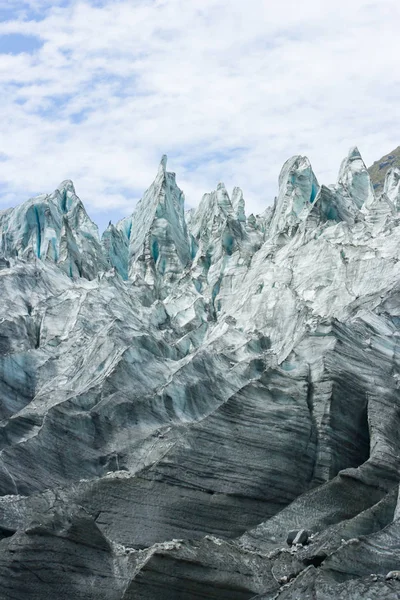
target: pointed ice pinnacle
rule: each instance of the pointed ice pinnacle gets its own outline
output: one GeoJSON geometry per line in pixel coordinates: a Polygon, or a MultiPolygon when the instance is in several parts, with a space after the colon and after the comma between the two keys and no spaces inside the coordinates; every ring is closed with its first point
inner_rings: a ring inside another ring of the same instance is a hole
{"type": "Polygon", "coordinates": [[[242,190],[238,187],[235,187],[233,190],[231,203],[235,213],[236,218],[241,222],[246,223],[245,207],[245,203],[242,190]]]}
{"type": "Polygon", "coordinates": [[[372,205],[375,197],[369,174],[364,162],[357,147],[354,147],[350,149],[347,157],[343,160],[340,169],[338,179],[338,186],[341,186],[354,201],[358,209],[361,209],[363,205],[367,208],[372,205]]]}
{"type": "Polygon", "coordinates": [[[159,167],[159,173],[161,169],[165,174],[166,170],[167,162],[168,158],[167,155],[164,154],[161,159],[159,167]]]}
{"type": "Polygon", "coordinates": [[[259,247],[262,234],[252,227],[247,230],[243,195],[239,188],[234,188],[233,204],[223,183],[219,183],[216,190],[204,195],[198,207],[190,214],[188,227],[191,235],[193,252],[192,270],[193,278],[197,291],[209,296],[215,315],[220,309],[221,304],[220,299],[227,292],[221,284],[222,279],[229,280],[228,289],[232,282],[226,275],[228,270],[235,271],[234,264],[240,271],[247,264],[254,252],[255,246],[259,247]]]}
{"type": "Polygon", "coordinates": [[[166,171],[167,157],[163,155],[158,170],[156,179],[138,203],[130,219],[125,219],[117,224],[117,229],[129,233],[129,276],[139,275],[148,283],[155,286],[161,295],[167,293],[168,284],[180,276],[190,260],[190,247],[184,214],[184,194],[176,185],[175,174],[166,171]]]}
{"type": "Polygon", "coordinates": [[[366,214],[366,221],[373,228],[375,232],[378,232],[391,227],[393,224],[396,212],[400,207],[400,170],[393,168],[387,172],[384,183],[384,188],[382,194],[375,198],[374,202],[370,204],[369,209],[366,214]]]}
{"type": "Polygon", "coordinates": [[[216,195],[217,203],[219,208],[227,215],[233,215],[232,205],[227,191],[224,183],[220,182],[217,186],[216,195]]]}
{"type": "Polygon", "coordinates": [[[128,280],[128,262],[129,240],[123,229],[119,230],[110,222],[102,236],[101,243],[105,254],[108,260],[110,267],[114,267],[124,280],[128,280]]]}
{"type": "Polygon", "coordinates": [[[76,201],[79,200],[76,194],[74,185],[71,180],[64,180],[58,186],[53,194],[59,201],[61,209],[63,213],[68,212],[76,201]]]}
{"type": "Polygon", "coordinates": [[[316,198],[319,187],[318,182],[313,172],[309,161],[307,157],[295,156],[285,162],[279,177],[279,193],[276,204],[270,227],[271,234],[275,234],[289,227],[290,228],[298,224],[306,218],[309,212],[310,206],[316,198]]]}
{"type": "Polygon", "coordinates": [[[31,199],[2,215],[0,226],[3,256],[11,256],[28,258],[33,256],[40,259],[59,263],[68,275],[78,275],[91,279],[95,277],[99,270],[104,270],[107,266],[101,249],[97,226],[91,221],[82,203],[76,194],[72,181],[68,180],[62,182],[51,195],[41,195],[31,199]]]}
{"type": "Polygon", "coordinates": [[[226,189],[224,184],[220,182],[217,187],[216,191],[204,194],[198,206],[192,215],[190,221],[190,231],[196,240],[209,237],[218,225],[228,217],[234,218],[234,211],[226,189]]]}
{"type": "Polygon", "coordinates": [[[396,210],[400,210],[400,169],[396,168],[392,168],[387,172],[384,184],[384,190],[383,192],[387,197],[393,204],[395,206],[396,210]]]}

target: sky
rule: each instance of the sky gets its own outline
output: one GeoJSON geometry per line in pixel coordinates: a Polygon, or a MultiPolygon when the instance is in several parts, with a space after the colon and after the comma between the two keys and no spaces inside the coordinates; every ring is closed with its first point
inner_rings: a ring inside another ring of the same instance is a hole
{"type": "Polygon", "coordinates": [[[399,0],[336,0],[332,3],[313,0],[111,0],[0,0],[0,209],[13,206],[37,194],[52,192],[62,180],[71,178],[91,217],[103,230],[108,223],[131,213],[136,203],[154,179],[162,154],[168,154],[168,170],[175,172],[189,209],[197,204],[204,193],[213,190],[223,180],[229,192],[234,186],[242,187],[248,212],[260,213],[272,202],[277,192],[279,172],[285,160],[295,154],[308,155],[320,183],[335,183],[342,158],[357,144],[367,165],[400,145],[400,4],[399,0]]]}

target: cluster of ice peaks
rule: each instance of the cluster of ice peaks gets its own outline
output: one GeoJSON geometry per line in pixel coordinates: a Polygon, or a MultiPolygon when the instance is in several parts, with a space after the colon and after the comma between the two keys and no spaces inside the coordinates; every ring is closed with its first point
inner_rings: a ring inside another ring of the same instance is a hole
{"type": "Polygon", "coordinates": [[[86,277],[90,279],[96,276],[99,269],[106,270],[107,264],[101,249],[98,228],[90,219],[82,203],[76,194],[73,184],[69,179],[62,182],[54,192],[50,195],[43,194],[1,214],[0,219],[1,249],[4,256],[14,258],[50,260],[55,263],[70,276],[86,277]]]}
{"type": "Polygon", "coordinates": [[[396,496],[400,470],[399,454],[399,263],[398,172],[389,173],[382,197],[370,197],[369,180],[357,152],[351,150],[335,186],[319,186],[307,157],[293,157],[283,167],[276,206],[259,217],[245,217],[243,193],[236,187],[231,197],[221,183],[185,218],[183,196],[163,157],[156,178],[130,217],[108,227],[101,241],[69,182],[53,193],[0,213],[1,239],[6,260],[0,260],[0,372],[2,459],[0,463],[0,586],[16,598],[104,598],[116,600],[138,597],[159,598],[161,578],[164,598],[222,597],[299,598],[306,588],[328,599],[369,597],[382,600],[386,584],[382,576],[376,593],[372,591],[371,565],[382,574],[398,566],[399,510],[396,496]],[[289,531],[300,527],[313,532],[308,545],[281,552],[289,531]],[[54,567],[53,556],[63,556],[63,565],[54,567]]]}
{"type": "MultiPolygon", "coordinates": [[[[1,251],[4,256],[25,259],[37,258],[54,262],[71,277],[93,278],[100,272],[114,268],[124,280],[138,278],[157,291],[156,296],[165,296],[173,285],[189,270],[202,271],[232,255],[248,264],[252,255],[267,240],[275,241],[284,233],[283,240],[294,235],[299,226],[315,229],[343,221],[351,227],[357,222],[363,221],[372,229],[386,227],[400,206],[400,171],[394,167],[388,172],[382,196],[375,197],[368,172],[357,148],[352,148],[341,165],[337,184],[332,186],[320,186],[307,157],[295,156],[286,161],[279,176],[279,191],[274,207],[261,216],[246,218],[243,191],[235,186],[231,198],[223,183],[219,183],[215,191],[205,194],[198,206],[185,216],[184,195],[177,185],[175,174],[167,171],[167,156],[162,157],[155,180],[138,203],[132,215],[107,228],[100,241],[97,227],[88,216],[70,180],[65,181],[50,195],[42,195],[32,199],[17,207],[0,213],[1,251]]],[[[219,270],[227,268],[224,262],[219,270]]]]}

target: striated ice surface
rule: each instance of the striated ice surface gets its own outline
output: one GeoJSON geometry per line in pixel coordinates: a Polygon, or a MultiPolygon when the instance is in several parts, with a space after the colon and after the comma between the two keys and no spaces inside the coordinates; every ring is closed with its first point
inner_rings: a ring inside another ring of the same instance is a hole
{"type": "Polygon", "coordinates": [[[130,216],[108,227],[101,238],[68,180],[51,195],[43,195],[0,213],[0,598],[65,599],[291,599],[307,598],[391,600],[400,596],[400,580],[391,572],[399,569],[400,391],[400,171],[388,171],[382,195],[376,196],[361,156],[355,147],[342,163],[336,185],[319,184],[306,157],[294,156],[283,165],[276,202],[260,215],[246,215],[243,191],[236,187],[230,196],[223,183],[202,198],[197,208],[184,212],[184,196],[163,156],[155,179],[130,216]],[[304,529],[310,533],[308,545],[286,546],[287,533],[304,529]]]}
{"type": "Polygon", "coordinates": [[[159,168],[156,179],[139,202],[130,218],[117,223],[116,229],[126,234],[129,242],[128,257],[128,272],[130,277],[134,279],[138,277],[148,284],[154,287],[155,292],[161,296],[165,296],[169,288],[177,279],[189,262],[190,258],[190,248],[184,213],[184,197],[182,192],[176,184],[175,174],[166,171],[167,157],[163,155],[159,168]]]}
{"type": "Polygon", "coordinates": [[[369,207],[374,200],[374,192],[368,171],[360,154],[358,148],[354,147],[349,152],[348,156],[343,161],[340,168],[338,180],[338,185],[342,188],[344,193],[349,195],[359,209],[364,206],[369,207]]]}
{"type": "Polygon", "coordinates": [[[283,167],[279,177],[279,192],[270,226],[270,234],[279,233],[286,230],[290,231],[305,219],[309,212],[311,205],[315,202],[319,187],[318,182],[312,170],[309,160],[305,157],[295,156],[287,161],[283,167]]]}
{"type": "Polygon", "coordinates": [[[388,172],[385,179],[383,195],[387,197],[392,203],[396,207],[396,211],[400,209],[400,169],[396,168],[391,168],[388,172]]]}

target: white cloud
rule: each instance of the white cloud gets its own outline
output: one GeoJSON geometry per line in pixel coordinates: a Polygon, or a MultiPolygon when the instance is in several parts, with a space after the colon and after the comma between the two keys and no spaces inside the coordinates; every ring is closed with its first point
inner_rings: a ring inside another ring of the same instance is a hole
{"type": "Polygon", "coordinates": [[[0,152],[8,156],[0,162],[0,178],[6,201],[20,201],[33,192],[50,191],[60,180],[71,177],[91,214],[129,212],[137,198],[152,181],[161,153],[170,154],[169,167],[175,172],[190,204],[197,204],[202,194],[223,179],[228,187],[242,186],[250,209],[259,212],[273,200],[280,167],[289,155],[300,153],[308,155],[320,180],[329,183],[335,179],[339,164],[348,147],[357,143],[368,164],[398,145],[399,99],[400,82],[398,72],[400,6],[396,0],[339,0],[330,4],[314,0],[272,2],[265,0],[197,0],[70,2],[59,6],[43,1],[40,20],[27,14],[0,24],[0,34],[17,33],[38,36],[44,45],[32,54],[0,55],[0,84],[2,88],[0,152]]]}

